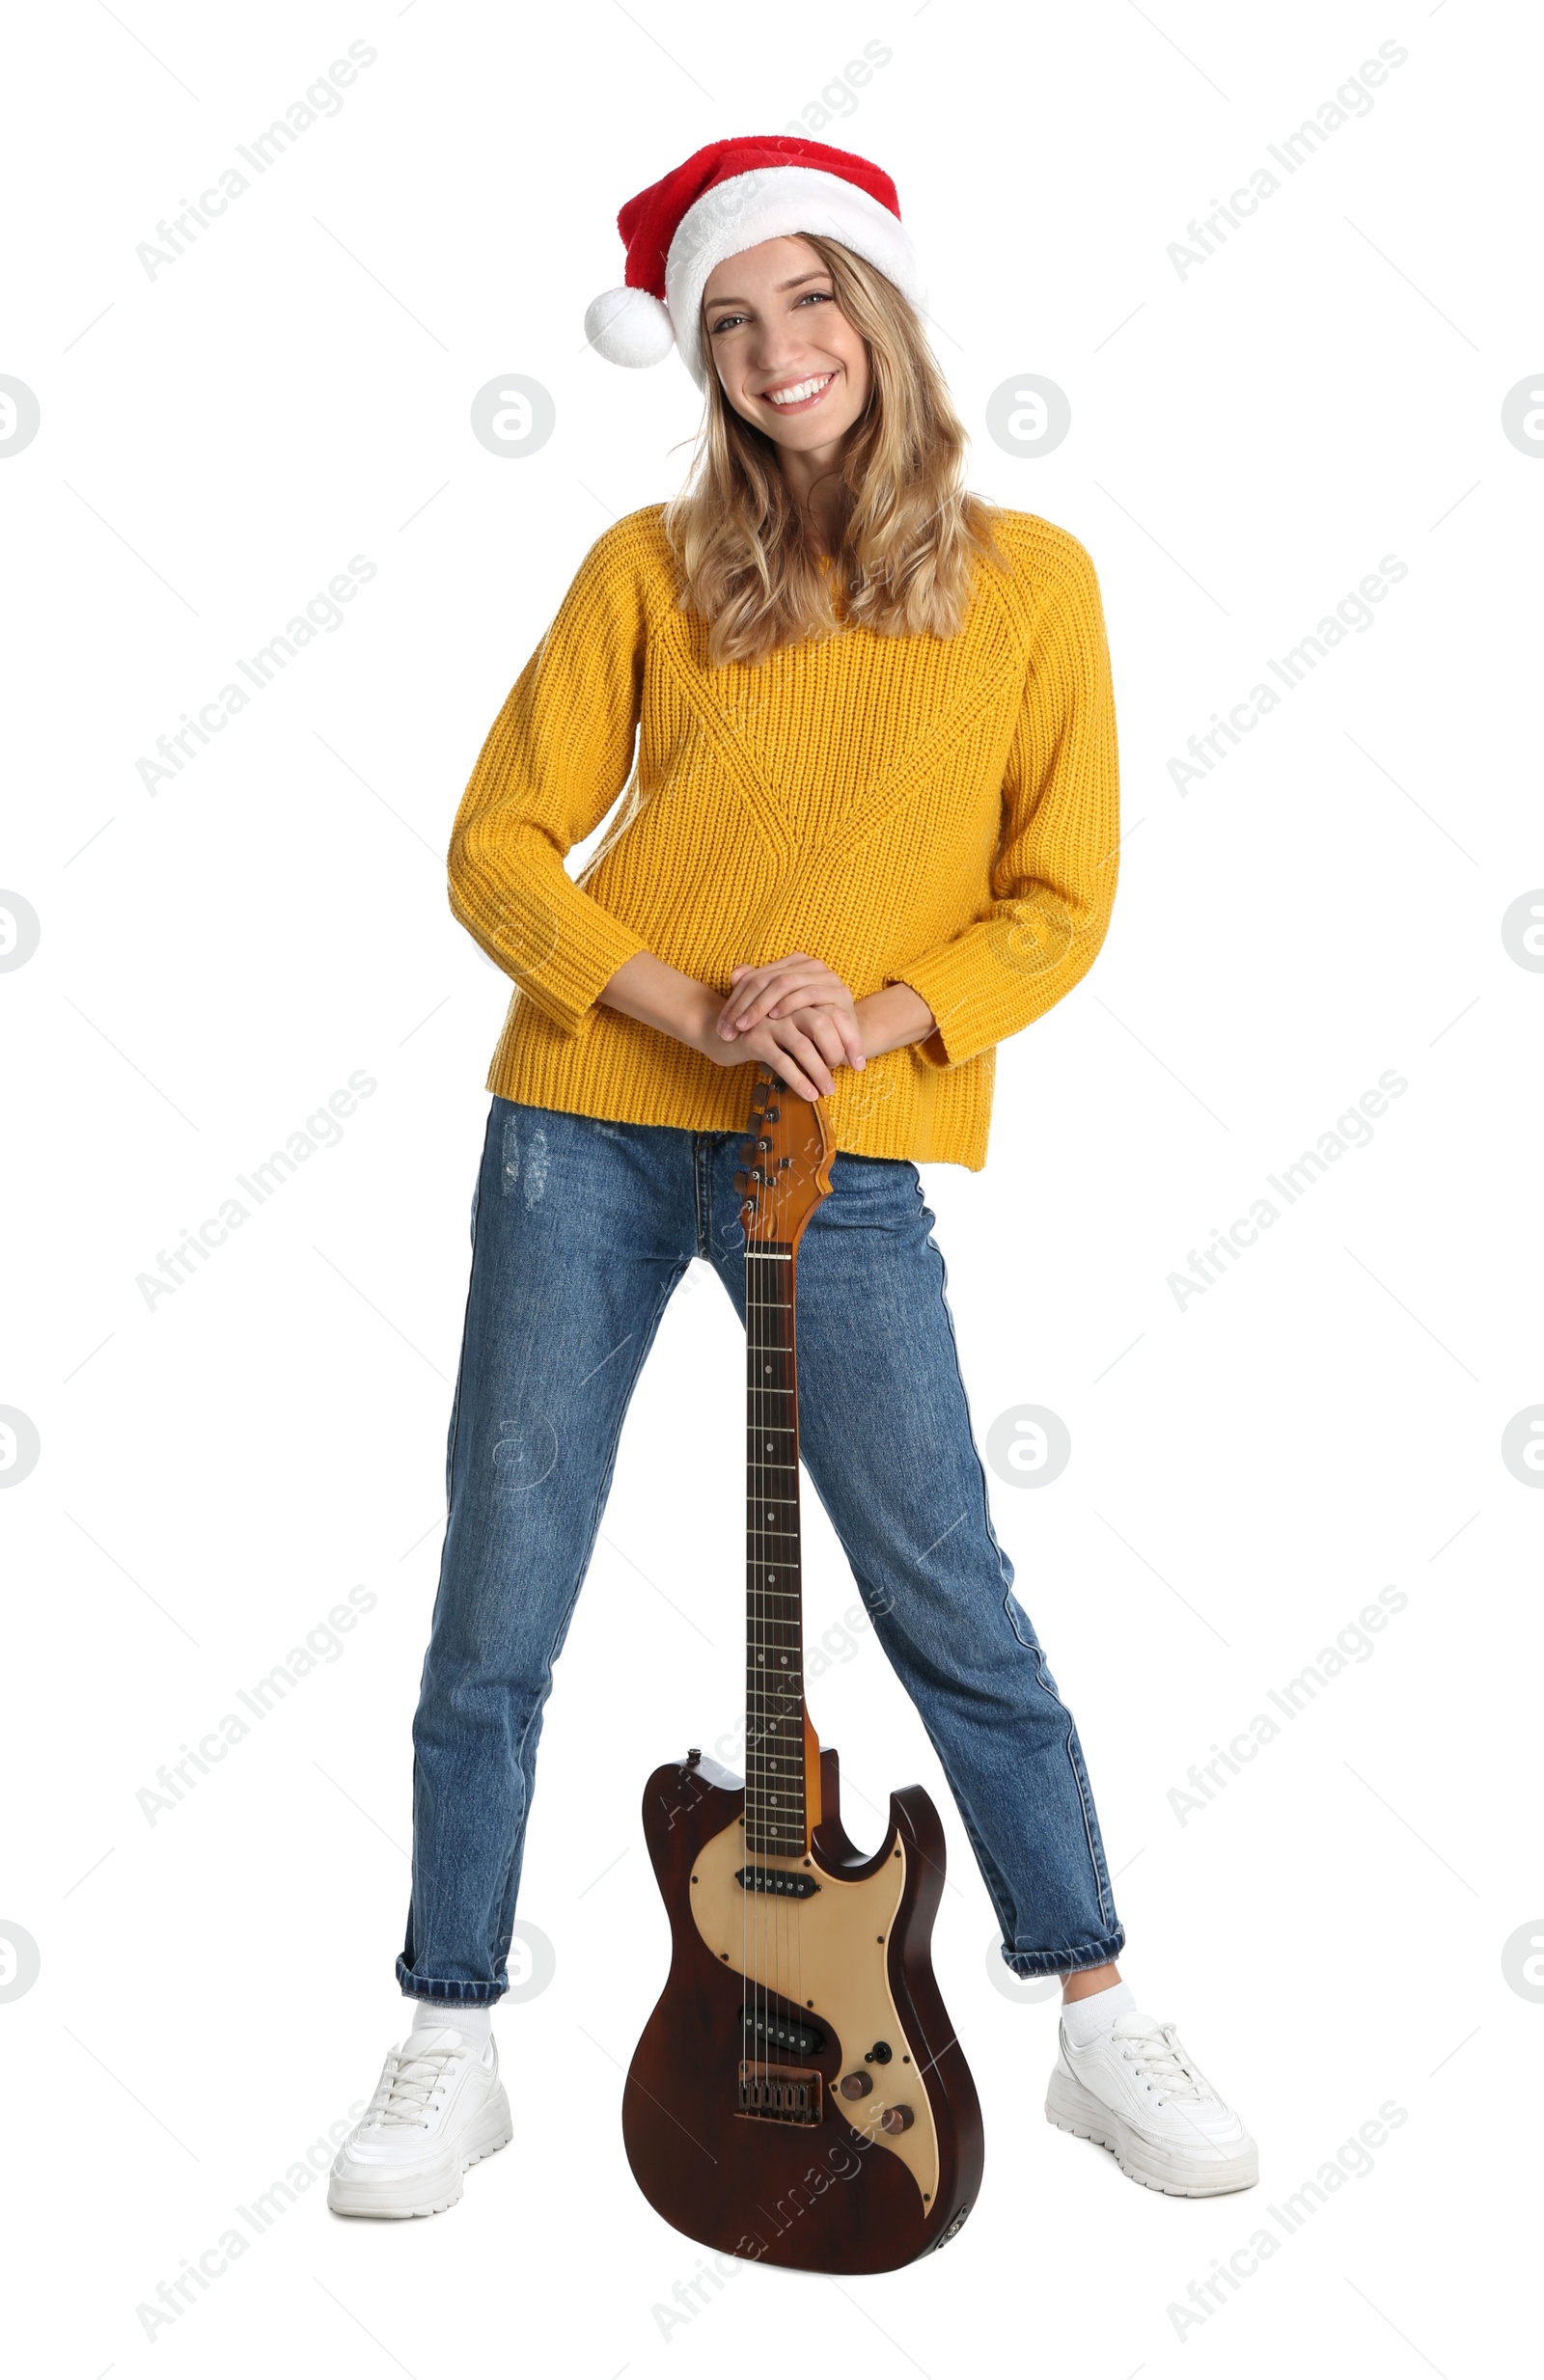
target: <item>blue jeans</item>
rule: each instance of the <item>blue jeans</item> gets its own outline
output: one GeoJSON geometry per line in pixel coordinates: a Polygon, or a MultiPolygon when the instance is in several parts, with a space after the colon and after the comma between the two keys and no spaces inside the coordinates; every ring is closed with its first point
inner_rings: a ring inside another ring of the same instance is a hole
{"type": "MultiPolygon", "coordinates": [[[[744,1324],[744,1238],[733,1180],[742,1135],[606,1122],[493,1097],[472,1215],[473,1269],[447,1449],[448,1525],[414,1730],[414,1856],[410,1914],[397,1975],[405,1994],[443,2005],[493,2003],[503,1994],[543,1711],[607,1499],[621,1425],[668,1300],[695,1256],[709,1261],[744,1324]]],[[[953,1794],[1001,1928],[1006,1963],[1020,1977],[1067,1972],[1113,1960],[1123,1944],[1082,1750],[995,1534],[959,1369],[944,1263],[914,1163],[841,1153],[799,1244],[797,1297],[801,1456],[847,1557],[879,1641],[920,1713],[953,1794]]],[[[691,1450],[681,1447],[678,1489],[690,1495],[691,1450]]]]}

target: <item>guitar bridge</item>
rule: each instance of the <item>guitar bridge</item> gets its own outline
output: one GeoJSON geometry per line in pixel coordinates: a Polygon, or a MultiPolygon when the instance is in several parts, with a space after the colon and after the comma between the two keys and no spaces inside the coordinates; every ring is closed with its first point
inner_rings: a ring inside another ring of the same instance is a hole
{"type": "Polygon", "coordinates": [[[739,2064],[738,2115],[792,2124],[811,2126],[820,2123],[822,2109],[821,2092],[822,2078],[818,2069],[765,2065],[758,2061],[742,2060],[739,2064]]]}

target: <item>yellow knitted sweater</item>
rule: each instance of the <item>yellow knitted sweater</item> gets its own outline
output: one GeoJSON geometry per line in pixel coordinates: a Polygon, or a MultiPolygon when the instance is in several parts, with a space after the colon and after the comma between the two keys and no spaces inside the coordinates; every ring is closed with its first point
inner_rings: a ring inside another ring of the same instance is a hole
{"type": "Polygon", "coordinates": [[[609,1119],[721,1131],[743,1129],[755,1061],[726,1066],[595,999],[617,969],[642,948],[728,996],[731,968],[806,950],[834,970],[857,999],[900,980],[925,999],[937,1026],[924,1041],[835,1072],[826,1105],[838,1150],[982,1167],[986,1158],[997,1044],[1048,1011],[1086,972],[1101,944],[1116,889],[1118,837],[1117,740],[1101,602],[1090,560],[1073,536],[1034,515],[1006,510],[993,523],[1009,569],[980,564],[959,634],[885,638],[842,616],[840,635],[786,646],[757,665],[705,666],[706,621],[676,607],[680,579],[655,504],[624,516],[596,539],[488,733],[455,819],[448,859],[452,912],[515,986],[485,1086],[505,1098],[609,1119]],[[598,827],[625,786],[614,822],[576,878],[564,856],[598,827]]]}

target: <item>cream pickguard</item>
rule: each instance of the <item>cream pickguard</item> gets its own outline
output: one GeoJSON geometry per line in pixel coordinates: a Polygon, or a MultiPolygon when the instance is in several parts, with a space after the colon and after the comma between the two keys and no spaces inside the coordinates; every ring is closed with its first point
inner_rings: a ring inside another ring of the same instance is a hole
{"type": "Polygon", "coordinates": [[[697,1929],[713,1956],[803,2008],[840,2043],[842,2074],[858,2070],[872,2077],[872,2092],[854,2101],[833,2095],[832,2103],[848,2124],[906,2163],[925,2202],[938,2187],[939,2152],[931,2103],[917,2066],[918,2048],[905,2034],[890,1988],[887,1966],[889,1932],[907,1874],[904,1845],[870,1876],[847,1882],[805,1862],[756,1856],[756,1866],[816,1874],[821,1889],[808,1901],[782,1902],[770,1895],[748,1895],[735,1876],[747,1864],[743,1821],[738,1819],[705,1845],[694,1865],[690,1902],[697,1929]],[[878,2129],[886,2106],[910,2106],[911,2127],[896,2135],[878,2129]],[[865,2052],[882,2039],[894,2053],[887,2065],[865,2064],[865,2052]],[[746,1932],[748,1918],[758,1930],[754,1942],[746,1932]]]}

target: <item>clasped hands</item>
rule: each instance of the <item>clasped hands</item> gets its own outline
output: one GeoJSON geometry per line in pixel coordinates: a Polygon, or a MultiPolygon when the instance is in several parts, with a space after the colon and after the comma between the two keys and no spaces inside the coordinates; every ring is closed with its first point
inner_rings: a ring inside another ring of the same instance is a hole
{"type": "Polygon", "coordinates": [[[844,982],[822,962],[799,950],[774,963],[734,966],[728,996],[640,947],[622,963],[597,996],[600,1003],[684,1043],[726,1069],[754,1059],[774,1069],[793,1093],[811,1102],[834,1092],[833,1069],[845,1063],[862,1072],[867,1061],[935,1034],[935,1019],[927,1000],[904,980],[893,979],[856,1002],[844,982]]]}
{"type": "Polygon", "coordinates": [[[835,1088],[832,1070],[844,1062],[862,1072],[867,1058],[863,1030],[850,990],[827,966],[806,953],[795,951],[780,962],[755,966],[742,964],[730,971],[732,988],[708,1031],[709,1051],[723,1064],[739,1064],[748,1054],[773,1065],[796,1092],[807,1098],[829,1095],[835,1088]]]}

